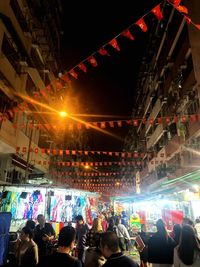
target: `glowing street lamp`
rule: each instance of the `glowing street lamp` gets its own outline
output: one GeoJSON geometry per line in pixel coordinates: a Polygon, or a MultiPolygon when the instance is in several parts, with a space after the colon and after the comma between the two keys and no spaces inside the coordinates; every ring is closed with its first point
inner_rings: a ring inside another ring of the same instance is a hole
{"type": "Polygon", "coordinates": [[[64,117],[62,118],[67,117],[68,113],[64,111],[60,111],[59,113],[60,117],[64,117]]]}

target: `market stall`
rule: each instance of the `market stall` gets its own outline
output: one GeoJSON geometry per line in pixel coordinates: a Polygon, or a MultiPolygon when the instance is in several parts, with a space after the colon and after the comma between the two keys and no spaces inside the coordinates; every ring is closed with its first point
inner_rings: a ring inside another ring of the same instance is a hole
{"type": "Polygon", "coordinates": [[[36,220],[38,214],[44,214],[47,220],[51,222],[57,234],[60,229],[67,223],[75,223],[75,217],[80,214],[81,214],[87,223],[91,225],[92,223],[92,219],[97,216],[98,195],[90,192],[74,190],[55,188],[38,187],[28,186],[5,186],[0,188],[1,194],[1,211],[10,211],[12,215],[12,219],[11,228],[13,232],[21,228],[28,219],[36,220]]]}
{"type": "Polygon", "coordinates": [[[124,217],[128,218],[128,224],[131,229],[135,232],[141,231],[141,225],[145,225],[148,232],[153,232],[156,230],[155,225],[156,221],[161,218],[165,221],[168,230],[172,230],[173,225],[177,223],[180,224],[182,221],[184,215],[183,206],[186,204],[177,200],[165,199],[155,198],[157,199],[150,200],[136,201],[129,199],[127,202],[123,199],[114,201],[114,207],[115,213],[123,218],[124,217]]]}

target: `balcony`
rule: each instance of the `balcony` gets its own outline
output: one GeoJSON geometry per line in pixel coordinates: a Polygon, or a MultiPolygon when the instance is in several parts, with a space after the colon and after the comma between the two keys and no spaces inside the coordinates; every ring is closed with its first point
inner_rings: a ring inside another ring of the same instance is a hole
{"type": "Polygon", "coordinates": [[[150,119],[155,119],[159,113],[161,109],[162,105],[160,98],[159,100],[158,98],[153,109],[150,115],[146,124],[146,135],[149,131],[151,126],[150,121],[150,119]]]}
{"type": "MultiPolygon", "coordinates": [[[[13,124],[8,120],[6,120],[2,122],[0,129],[0,153],[4,153],[7,154],[9,153],[14,154],[16,151],[16,147],[28,147],[29,145],[30,139],[19,129],[14,129],[13,124]]],[[[29,162],[36,167],[41,170],[47,173],[49,165],[39,165],[38,162],[40,161],[44,161],[48,162],[49,161],[49,157],[47,154],[43,153],[40,152],[36,154],[31,152],[30,155],[29,162]]],[[[22,159],[26,161],[28,156],[28,154],[27,153],[23,153],[22,159]]],[[[37,147],[37,146],[38,145],[33,142],[31,142],[31,146],[33,149],[37,147]]]]}
{"type": "Polygon", "coordinates": [[[169,142],[166,146],[165,149],[166,153],[166,157],[168,158],[172,156],[175,152],[179,151],[179,150],[181,146],[184,142],[183,138],[182,138],[177,135],[175,135],[169,142]]]}
{"type": "Polygon", "coordinates": [[[147,150],[148,150],[157,143],[163,134],[164,130],[163,125],[161,124],[157,126],[156,129],[153,134],[152,134],[147,142],[147,150]]]}

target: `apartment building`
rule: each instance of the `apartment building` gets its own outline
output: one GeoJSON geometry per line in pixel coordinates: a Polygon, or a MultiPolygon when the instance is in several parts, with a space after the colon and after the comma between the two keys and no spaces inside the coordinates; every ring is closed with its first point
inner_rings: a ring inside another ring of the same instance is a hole
{"type": "MultiPolygon", "coordinates": [[[[200,110],[199,94],[200,78],[200,31],[191,25],[188,25],[183,15],[178,12],[166,1],[163,5],[163,9],[164,19],[159,22],[155,21],[150,34],[146,52],[142,62],[136,90],[137,97],[134,105],[133,114],[133,118],[140,118],[138,127],[134,127],[126,138],[125,147],[127,151],[147,152],[143,158],[141,159],[142,163],[139,167],[140,175],[142,191],[154,189],[160,185],[159,180],[172,179],[198,169],[199,155],[193,150],[198,150],[199,146],[200,130],[200,123],[198,115],[200,110]]],[[[194,0],[193,3],[188,3],[189,15],[196,24],[199,19],[197,12],[200,8],[200,4],[198,0],[194,0]]]]}
{"type": "Polygon", "coordinates": [[[56,103],[55,94],[57,98],[60,95],[56,93],[55,79],[58,75],[59,70],[60,42],[61,27],[59,19],[61,8],[59,0],[41,0],[36,1],[32,0],[4,0],[0,2],[0,112],[2,116],[8,110],[12,111],[6,119],[1,119],[0,126],[0,183],[24,183],[31,177],[44,177],[48,171],[49,165],[38,165],[37,162],[48,162],[49,156],[45,153],[30,153],[28,148],[45,147],[49,148],[53,141],[54,137],[54,133],[47,128],[45,132],[38,127],[33,127],[37,124],[44,124],[49,122],[48,116],[39,114],[45,109],[33,103],[28,105],[28,109],[24,110],[17,108],[18,104],[23,103],[23,96],[32,98],[36,95],[39,95],[38,101],[44,104],[56,103]],[[25,153],[16,152],[16,147],[27,148],[25,153]],[[50,94],[45,90],[47,85],[50,85],[50,94]],[[42,96],[41,91],[46,93],[42,96]]]}

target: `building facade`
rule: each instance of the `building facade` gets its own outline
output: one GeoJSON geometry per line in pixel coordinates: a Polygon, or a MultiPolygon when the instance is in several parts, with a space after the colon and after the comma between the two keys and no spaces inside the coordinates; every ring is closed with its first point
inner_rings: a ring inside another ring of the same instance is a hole
{"type": "Polygon", "coordinates": [[[60,66],[59,60],[60,54],[60,43],[61,27],[59,19],[61,10],[61,6],[57,0],[39,0],[35,1],[25,0],[5,0],[0,2],[0,113],[1,117],[0,126],[0,183],[25,183],[31,176],[36,177],[44,177],[48,171],[49,166],[38,164],[38,162],[48,162],[50,156],[45,153],[33,153],[29,150],[39,147],[44,147],[49,148],[54,140],[54,134],[48,129],[35,126],[42,125],[48,122],[48,116],[40,115],[44,111],[43,107],[30,101],[24,102],[27,98],[32,98],[45,105],[50,105],[56,101],[57,93],[56,83],[60,66]],[[20,148],[16,153],[16,147],[20,148]]]}
{"type": "MultiPolygon", "coordinates": [[[[188,25],[184,17],[166,1],[162,7],[164,19],[158,22],[156,20],[152,27],[152,31],[149,35],[149,41],[146,52],[144,56],[136,88],[137,94],[136,100],[133,111],[133,118],[139,118],[137,127],[133,127],[126,139],[125,148],[128,151],[135,151],[143,153],[140,166],[136,169],[140,171],[140,180],[142,191],[145,192],[159,187],[160,181],[172,179],[194,171],[199,168],[199,157],[198,152],[199,148],[200,128],[199,107],[200,65],[200,31],[191,25],[188,25]]],[[[200,9],[200,2],[196,0],[188,6],[190,18],[197,23],[199,18],[196,10],[200,9]]]]}

